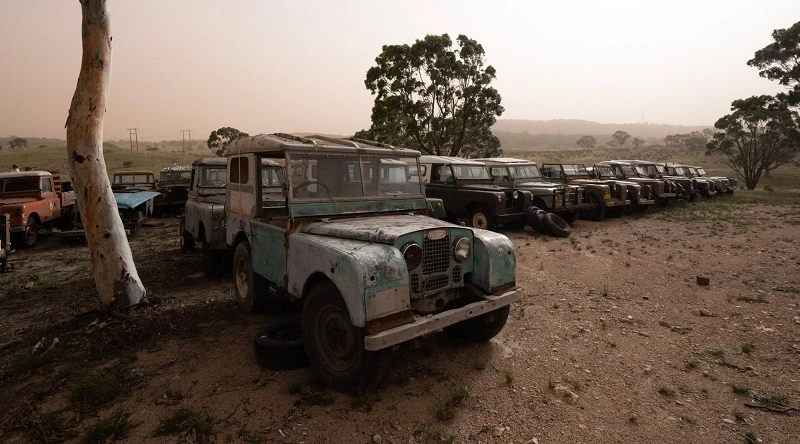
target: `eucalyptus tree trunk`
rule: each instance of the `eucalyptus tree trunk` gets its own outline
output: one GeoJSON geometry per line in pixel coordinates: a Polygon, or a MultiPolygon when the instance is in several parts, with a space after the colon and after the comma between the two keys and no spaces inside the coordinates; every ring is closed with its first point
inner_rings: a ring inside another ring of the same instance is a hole
{"type": "Polygon", "coordinates": [[[82,11],[82,61],[76,89],[72,100],[66,125],[69,169],[73,182],[87,241],[91,251],[94,276],[102,307],[106,309],[118,310],[147,302],[146,291],[138,276],[126,235],[108,179],[102,148],[103,143],[103,123],[111,75],[111,41],[107,0],[80,0],[82,11]]]}

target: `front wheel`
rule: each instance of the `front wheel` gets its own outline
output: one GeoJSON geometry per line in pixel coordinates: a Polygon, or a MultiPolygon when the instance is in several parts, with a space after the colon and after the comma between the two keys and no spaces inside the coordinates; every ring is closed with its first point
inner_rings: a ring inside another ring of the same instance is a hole
{"type": "Polygon", "coordinates": [[[29,217],[26,223],[25,230],[19,240],[20,240],[24,247],[33,247],[37,243],[39,236],[39,224],[35,217],[29,217]]]}
{"type": "Polygon", "coordinates": [[[364,329],[353,325],[347,307],[338,289],[330,281],[323,281],[313,286],[306,297],[303,309],[301,326],[305,349],[312,366],[323,381],[336,390],[352,393],[360,391],[366,387],[376,373],[378,352],[367,351],[364,347],[364,329]]]}
{"type": "Polygon", "coordinates": [[[450,336],[455,337],[476,342],[487,342],[498,334],[504,327],[508,318],[510,307],[506,306],[491,312],[472,318],[465,320],[447,327],[443,330],[450,336]]]}
{"type": "Polygon", "coordinates": [[[602,220],[605,216],[606,208],[604,204],[597,196],[593,194],[589,194],[588,197],[590,201],[594,204],[594,208],[588,210],[582,210],[582,218],[589,220],[598,221],[602,220]]]}
{"type": "Polygon", "coordinates": [[[470,212],[469,217],[470,223],[472,227],[482,229],[489,230],[493,230],[496,226],[496,222],[487,208],[481,206],[474,209],[470,212]]]}

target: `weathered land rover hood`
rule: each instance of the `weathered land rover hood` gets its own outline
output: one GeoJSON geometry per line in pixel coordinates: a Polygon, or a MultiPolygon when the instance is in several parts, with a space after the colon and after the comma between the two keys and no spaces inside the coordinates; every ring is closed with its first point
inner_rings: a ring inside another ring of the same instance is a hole
{"type": "Polygon", "coordinates": [[[303,226],[300,231],[306,233],[388,244],[394,244],[397,238],[404,234],[422,230],[438,228],[461,228],[456,225],[426,216],[418,215],[402,215],[400,216],[381,216],[318,222],[311,223],[303,226]]]}
{"type": "Polygon", "coordinates": [[[518,188],[564,188],[564,185],[556,184],[551,182],[537,181],[529,181],[528,180],[524,181],[516,182],[515,185],[518,188]]]}
{"type": "Polygon", "coordinates": [[[0,208],[4,206],[18,205],[23,204],[34,202],[39,199],[33,198],[27,198],[21,197],[19,198],[6,198],[0,199],[0,208]]]}

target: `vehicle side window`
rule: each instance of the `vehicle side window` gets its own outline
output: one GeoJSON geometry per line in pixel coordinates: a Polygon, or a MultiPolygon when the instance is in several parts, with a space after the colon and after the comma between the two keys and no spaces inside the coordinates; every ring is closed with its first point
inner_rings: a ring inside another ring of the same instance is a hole
{"type": "Polygon", "coordinates": [[[432,180],[438,180],[445,183],[452,183],[453,181],[452,171],[450,165],[439,165],[435,170],[435,178],[432,178],[432,180]]]}
{"type": "Polygon", "coordinates": [[[248,158],[244,157],[233,157],[231,161],[229,169],[229,183],[241,183],[243,184],[248,183],[249,175],[249,165],[248,158]]]}
{"type": "Polygon", "coordinates": [[[509,180],[509,178],[507,172],[507,168],[503,167],[491,167],[490,170],[491,176],[496,180],[501,181],[505,181],[509,180]]]}
{"type": "Polygon", "coordinates": [[[43,177],[41,180],[41,188],[42,192],[44,192],[49,193],[53,191],[51,184],[51,182],[49,178],[43,177]]]}

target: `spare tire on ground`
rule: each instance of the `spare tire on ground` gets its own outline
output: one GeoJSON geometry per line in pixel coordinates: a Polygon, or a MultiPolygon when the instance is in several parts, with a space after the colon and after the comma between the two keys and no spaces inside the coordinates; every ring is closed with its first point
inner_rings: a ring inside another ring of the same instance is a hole
{"type": "Polygon", "coordinates": [[[570,237],[572,230],[569,224],[561,217],[553,213],[545,213],[542,218],[542,222],[547,231],[552,235],[558,237],[570,237]]]}
{"type": "Polygon", "coordinates": [[[526,224],[530,226],[534,230],[540,232],[544,232],[545,228],[542,219],[546,212],[543,210],[535,206],[530,206],[526,211],[525,218],[526,224]]]}
{"type": "Polygon", "coordinates": [[[300,316],[293,316],[271,322],[260,329],[254,337],[254,353],[257,361],[261,366],[273,370],[283,370],[303,368],[309,364],[304,348],[301,331],[300,316]]]}

